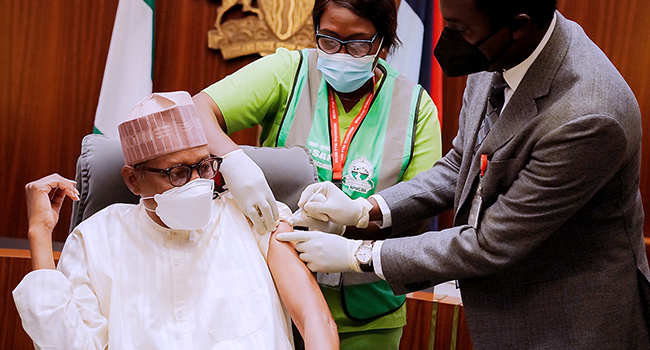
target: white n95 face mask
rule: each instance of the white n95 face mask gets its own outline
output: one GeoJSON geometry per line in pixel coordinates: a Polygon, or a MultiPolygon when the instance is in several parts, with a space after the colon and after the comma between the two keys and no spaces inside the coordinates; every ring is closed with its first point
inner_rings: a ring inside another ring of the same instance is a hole
{"type": "Polygon", "coordinates": [[[160,194],[157,194],[152,197],[147,197],[142,199],[153,199],[157,202],[156,210],[146,209],[155,213],[169,228],[179,230],[195,230],[207,226],[211,220],[213,191],[214,184],[213,180],[201,179],[196,179],[180,187],[175,187],[160,194]]]}
{"type": "Polygon", "coordinates": [[[356,58],[348,54],[342,53],[328,54],[318,48],[318,55],[317,68],[322,74],[327,83],[335,90],[342,93],[349,93],[357,90],[367,82],[373,76],[374,72],[376,54],[362,57],[356,58]]]}

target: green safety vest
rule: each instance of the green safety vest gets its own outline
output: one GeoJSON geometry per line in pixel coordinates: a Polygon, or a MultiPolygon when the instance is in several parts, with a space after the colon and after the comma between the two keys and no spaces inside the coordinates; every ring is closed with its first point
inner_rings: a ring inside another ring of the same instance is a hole
{"type": "MultiPolygon", "coordinates": [[[[342,190],[352,198],[368,197],[376,192],[396,184],[401,178],[412,158],[422,87],[412,82],[389,66],[384,60],[380,59],[378,65],[383,73],[367,115],[351,141],[343,169],[342,190]]],[[[287,106],[277,134],[276,146],[283,147],[294,145],[305,146],[309,151],[317,168],[320,181],[332,181],[331,145],[327,85],[317,67],[318,52],[313,49],[301,50],[301,58],[287,106]]],[[[367,320],[394,312],[405,302],[405,296],[395,296],[386,282],[373,274],[344,273],[342,278],[341,297],[346,315],[355,320],[367,320]]]]}

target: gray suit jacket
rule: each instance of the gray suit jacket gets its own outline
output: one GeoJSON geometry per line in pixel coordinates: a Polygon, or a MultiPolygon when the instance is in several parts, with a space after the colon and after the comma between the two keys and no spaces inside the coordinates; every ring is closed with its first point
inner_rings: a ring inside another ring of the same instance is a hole
{"type": "Polygon", "coordinates": [[[468,78],[459,120],[459,129],[451,151],[430,170],[380,193],[390,207],[394,234],[402,232],[412,223],[454,207],[456,227],[413,237],[390,239],[384,242],[381,252],[382,271],[395,293],[403,293],[428,287],[448,280],[459,279],[469,329],[476,349],[650,349],[648,326],[650,315],[650,274],[643,241],[643,212],[639,189],[641,138],[641,118],[636,99],[622,77],[599,48],[588,38],[580,26],[557,13],[558,21],[550,40],[531,67],[481,146],[475,150],[477,131],[486,106],[486,100],[493,73],[477,73],[468,78]],[[483,184],[483,210],[478,230],[467,225],[468,214],[478,180],[481,154],[487,154],[489,161],[483,184]]]}

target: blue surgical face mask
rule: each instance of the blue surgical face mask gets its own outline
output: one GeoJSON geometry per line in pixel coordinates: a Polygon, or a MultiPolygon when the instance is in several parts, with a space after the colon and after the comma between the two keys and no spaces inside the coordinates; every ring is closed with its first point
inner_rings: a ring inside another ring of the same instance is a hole
{"type": "Polygon", "coordinates": [[[355,91],[362,87],[373,75],[376,62],[376,58],[377,54],[356,58],[348,54],[342,53],[328,54],[318,48],[318,55],[317,68],[331,87],[338,92],[347,93],[355,91]]]}

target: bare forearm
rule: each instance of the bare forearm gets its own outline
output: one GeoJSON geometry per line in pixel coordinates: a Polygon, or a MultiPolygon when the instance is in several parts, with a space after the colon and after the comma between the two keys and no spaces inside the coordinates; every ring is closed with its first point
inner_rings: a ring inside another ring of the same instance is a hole
{"type": "Polygon", "coordinates": [[[58,221],[60,210],[66,196],[79,201],[79,193],[75,187],[76,182],[71,180],[66,179],[57,174],[50,175],[25,185],[27,209],[28,209],[28,236],[30,243],[30,250],[33,269],[55,269],[52,248],[52,233],[58,221]]]}
{"type": "Polygon", "coordinates": [[[368,219],[371,221],[381,221],[383,220],[383,216],[378,204],[374,198],[369,198],[368,200],[373,207],[371,209],[369,213],[370,218],[368,219]]]}
{"type": "Polygon", "coordinates": [[[222,156],[230,152],[239,148],[227,135],[225,131],[226,127],[223,117],[219,108],[207,94],[203,93],[199,93],[192,97],[199,112],[199,116],[206,135],[207,136],[209,148],[211,153],[217,156],[222,156]]]}
{"type": "Polygon", "coordinates": [[[53,255],[53,249],[51,237],[51,233],[44,228],[30,227],[28,234],[30,245],[30,251],[33,270],[42,269],[55,269],[55,265],[53,255]]]}
{"type": "Polygon", "coordinates": [[[382,229],[374,223],[370,222],[367,228],[363,229],[357,228],[353,226],[347,226],[343,236],[350,239],[363,240],[383,240],[391,238],[405,237],[418,235],[428,230],[430,220],[427,219],[416,223],[410,228],[396,234],[394,235],[391,227],[382,229]]]}
{"type": "Polygon", "coordinates": [[[347,226],[343,236],[350,239],[367,240],[383,240],[389,238],[389,235],[386,234],[386,232],[379,228],[379,226],[373,222],[369,222],[368,227],[362,229],[354,226],[347,226]]]}
{"type": "Polygon", "coordinates": [[[321,349],[339,349],[339,343],[336,325],[313,274],[299,258],[298,254],[290,243],[279,242],[275,238],[275,233],[283,231],[291,231],[290,226],[281,222],[279,229],[271,236],[268,257],[268,264],[279,292],[291,316],[305,341],[306,349],[310,350],[321,349]]]}

